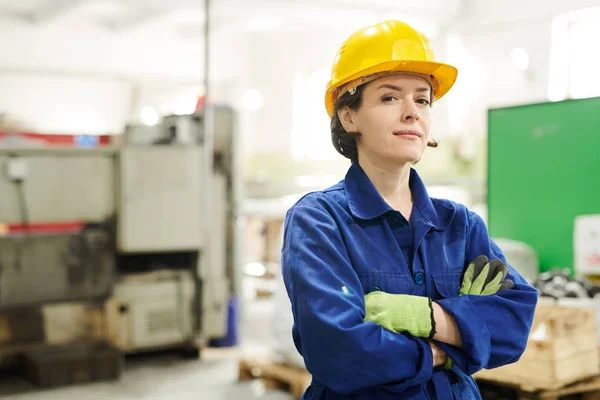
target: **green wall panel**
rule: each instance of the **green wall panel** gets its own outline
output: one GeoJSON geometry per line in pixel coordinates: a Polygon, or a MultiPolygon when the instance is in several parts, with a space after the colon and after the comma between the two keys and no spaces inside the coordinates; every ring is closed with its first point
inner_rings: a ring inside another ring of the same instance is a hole
{"type": "Polygon", "coordinates": [[[573,238],[574,218],[579,215],[600,213],[600,97],[594,98],[528,105],[490,110],[488,116],[488,226],[491,235],[526,242],[538,252],[542,272],[554,267],[573,268],[573,238]]]}

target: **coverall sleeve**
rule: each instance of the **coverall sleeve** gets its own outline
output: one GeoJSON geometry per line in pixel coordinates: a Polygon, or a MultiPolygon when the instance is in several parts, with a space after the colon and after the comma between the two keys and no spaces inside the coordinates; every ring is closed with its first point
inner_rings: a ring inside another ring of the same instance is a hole
{"type": "Polygon", "coordinates": [[[343,238],[335,220],[324,206],[312,207],[296,205],[286,215],[282,253],[282,272],[287,291],[291,301],[294,318],[296,346],[303,357],[308,371],[323,385],[338,393],[348,395],[383,386],[388,391],[400,393],[412,386],[422,384],[432,378],[432,349],[426,340],[388,331],[373,322],[364,322],[365,312],[364,294],[361,283],[350,262],[343,238]]]}
{"type": "MultiPolygon", "coordinates": [[[[530,285],[509,265],[508,279],[514,280],[514,288],[500,291],[493,295],[487,296],[465,295],[441,300],[436,302],[454,317],[462,338],[464,358],[460,356],[461,351],[446,345],[441,346],[462,371],[470,375],[484,368],[490,369],[516,362],[525,350],[538,298],[537,290],[530,285]]],[[[476,214],[471,212],[469,218],[469,231],[465,263],[469,262],[480,255],[486,255],[489,259],[498,258],[508,265],[501,250],[489,236],[484,221],[476,214]]]]}

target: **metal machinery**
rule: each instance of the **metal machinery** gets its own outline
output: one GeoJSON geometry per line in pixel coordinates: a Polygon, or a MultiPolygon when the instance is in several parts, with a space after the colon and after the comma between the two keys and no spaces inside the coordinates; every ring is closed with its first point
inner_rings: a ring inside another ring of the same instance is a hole
{"type": "Polygon", "coordinates": [[[103,304],[112,340],[125,352],[177,346],[195,349],[198,342],[227,335],[228,301],[235,290],[238,237],[236,220],[240,185],[234,133],[234,111],[224,107],[210,107],[215,139],[206,141],[203,132],[205,113],[167,117],[156,127],[129,126],[119,145],[91,148],[16,147],[0,149],[0,311],[31,307],[58,302],[95,302],[103,304]]]}

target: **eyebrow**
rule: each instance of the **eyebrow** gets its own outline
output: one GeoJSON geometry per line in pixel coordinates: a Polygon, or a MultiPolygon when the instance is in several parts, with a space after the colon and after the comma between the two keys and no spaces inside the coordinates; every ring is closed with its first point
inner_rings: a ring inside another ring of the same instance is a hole
{"type": "MultiPolygon", "coordinates": [[[[394,85],[388,84],[383,84],[376,89],[378,90],[384,88],[386,88],[398,91],[402,91],[402,88],[394,85]]],[[[416,92],[429,92],[431,88],[427,87],[416,88],[416,92]]]]}

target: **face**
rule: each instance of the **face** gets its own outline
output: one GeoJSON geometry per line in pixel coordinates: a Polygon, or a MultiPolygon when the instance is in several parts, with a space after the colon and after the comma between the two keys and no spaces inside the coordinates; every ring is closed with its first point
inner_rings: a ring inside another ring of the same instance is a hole
{"type": "Polygon", "coordinates": [[[416,162],[421,158],[428,142],[431,118],[430,114],[431,86],[424,78],[410,75],[392,75],[376,80],[367,84],[363,91],[361,106],[356,110],[345,108],[339,111],[339,117],[346,131],[351,132],[360,132],[361,136],[357,140],[357,144],[359,159],[367,158],[374,162],[390,162],[396,164],[402,164],[416,162]]]}

